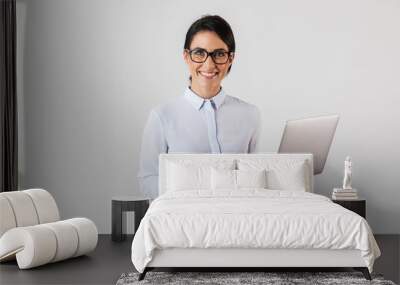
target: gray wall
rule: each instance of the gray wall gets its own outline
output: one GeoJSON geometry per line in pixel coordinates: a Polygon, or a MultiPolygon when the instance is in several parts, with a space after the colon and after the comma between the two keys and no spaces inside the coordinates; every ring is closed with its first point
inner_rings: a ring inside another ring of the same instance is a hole
{"type": "Polygon", "coordinates": [[[398,1],[347,0],[343,1],[296,0],[274,1],[207,1],[198,2],[153,0],[149,1],[61,0],[18,0],[18,51],[21,148],[20,166],[21,188],[42,187],[49,190],[57,200],[63,217],[85,216],[94,220],[102,234],[110,232],[111,197],[115,195],[135,194],[137,190],[136,178],[142,130],[149,111],[152,107],[182,93],[187,83],[188,74],[181,55],[185,33],[191,22],[202,14],[218,13],[230,22],[235,33],[237,42],[237,55],[232,71],[223,85],[228,93],[258,105],[263,115],[263,133],[261,151],[277,151],[285,119],[339,112],[341,119],[324,173],[316,178],[316,193],[330,195],[332,188],[341,184],[345,155],[352,155],[354,163],[354,185],[367,200],[368,219],[375,233],[400,233],[400,192],[399,188],[400,136],[400,36],[400,6],[398,1]]]}

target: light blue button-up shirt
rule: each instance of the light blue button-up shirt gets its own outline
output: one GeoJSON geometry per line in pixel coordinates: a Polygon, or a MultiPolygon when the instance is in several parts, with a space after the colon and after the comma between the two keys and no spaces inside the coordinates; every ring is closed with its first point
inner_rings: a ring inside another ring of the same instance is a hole
{"type": "Polygon", "coordinates": [[[235,97],[229,96],[221,89],[217,95],[207,100],[194,93],[191,89],[187,88],[183,96],[176,97],[170,101],[151,110],[148,120],[144,129],[140,158],[140,163],[138,176],[141,193],[153,199],[158,196],[158,158],[160,153],[182,152],[187,153],[255,153],[261,127],[260,116],[258,108],[235,97]]]}

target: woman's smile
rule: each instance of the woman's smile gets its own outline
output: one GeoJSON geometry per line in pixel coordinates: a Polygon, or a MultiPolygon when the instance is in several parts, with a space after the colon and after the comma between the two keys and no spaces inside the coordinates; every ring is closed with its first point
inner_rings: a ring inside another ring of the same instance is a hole
{"type": "Polygon", "coordinates": [[[220,72],[211,72],[199,71],[198,73],[204,77],[204,78],[209,79],[213,79],[217,77],[219,73],[220,72]]]}

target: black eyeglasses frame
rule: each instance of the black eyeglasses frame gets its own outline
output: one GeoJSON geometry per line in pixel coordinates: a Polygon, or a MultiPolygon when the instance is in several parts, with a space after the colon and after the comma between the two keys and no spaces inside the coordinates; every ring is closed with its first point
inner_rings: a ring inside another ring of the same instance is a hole
{"type": "Polygon", "coordinates": [[[196,63],[205,63],[210,55],[212,59],[215,64],[219,65],[226,64],[229,60],[233,54],[234,53],[230,51],[226,51],[222,49],[218,49],[211,52],[208,52],[207,50],[200,48],[195,48],[191,50],[187,49],[185,49],[189,54],[191,60],[196,63]],[[199,50],[204,51],[207,55],[204,61],[196,61],[192,58],[192,54],[194,51],[198,51],[199,50]],[[223,52],[226,54],[228,54],[227,60],[223,63],[217,63],[215,60],[214,55],[218,52],[223,52]]]}

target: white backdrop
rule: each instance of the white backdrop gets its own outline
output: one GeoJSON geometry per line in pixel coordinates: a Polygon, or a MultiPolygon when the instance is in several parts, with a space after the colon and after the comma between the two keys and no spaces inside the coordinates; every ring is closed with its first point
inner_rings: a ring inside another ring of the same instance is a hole
{"type": "Polygon", "coordinates": [[[223,84],[227,93],[258,105],[262,112],[263,128],[261,151],[277,151],[285,120],[328,113],[339,113],[341,118],[333,145],[323,174],[316,177],[315,192],[328,196],[333,188],[341,185],[344,158],[350,154],[353,158],[354,185],[367,200],[367,218],[375,233],[400,233],[400,193],[398,183],[400,156],[400,115],[398,111],[400,104],[400,1],[349,0],[333,1],[308,0],[260,1],[182,1],[144,0],[140,1],[72,0],[17,0],[18,28],[18,81],[20,120],[20,168],[21,188],[42,187],[52,192],[58,203],[63,217],[85,216],[94,220],[101,233],[110,233],[111,197],[117,195],[135,194],[138,185],[136,178],[142,131],[150,109],[156,105],[181,94],[186,86],[188,74],[182,58],[182,49],[186,32],[191,23],[203,14],[219,14],[231,24],[236,38],[237,52],[231,73],[223,84]]]}

